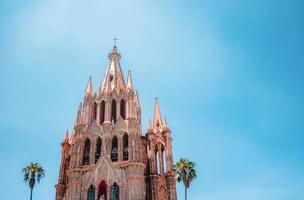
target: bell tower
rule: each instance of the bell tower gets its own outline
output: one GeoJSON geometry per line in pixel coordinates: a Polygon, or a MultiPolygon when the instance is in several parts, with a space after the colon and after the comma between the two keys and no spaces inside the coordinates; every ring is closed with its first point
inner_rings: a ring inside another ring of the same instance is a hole
{"type": "Polygon", "coordinates": [[[148,168],[146,171],[146,180],[148,183],[147,191],[148,199],[155,200],[161,199],[164,200],[176,200],[176,185],[175,176],[173,170],[172,142],[171,133],[167,123],[166,118],[162,118],[159,105],[157,97],[155,98],[153,124],[152,124],[150,119],[148,122],[148,127],[145,140],[146,147],[147,151],[147,155],[146,164],[148,168]]]}
{"type": "Polygon", "coordinates": [[[171,133],[168,127],[166,120],[161,117],[160,109],[156,98],[155,103],[153,125],[149,122],[148,133],[144,136],[142,135],[141,114],[141,107],[138,93],[134,88],[130,71],[128,72],[127,81],[125,81],[120,63],[121,56],[115,44],[108,56],[108,64],[102,81],[97,90],[94,90],[92,77],[90,76],[85,89],[83,101],[79,105],[75,122],[70,138],[67,132],[64,140],[61,145],[62,147],[61,162],[58,182],[56,185],[56,200],[167,200],[176,200],[175,178],[173,171],[172,144],[171,133]]]}

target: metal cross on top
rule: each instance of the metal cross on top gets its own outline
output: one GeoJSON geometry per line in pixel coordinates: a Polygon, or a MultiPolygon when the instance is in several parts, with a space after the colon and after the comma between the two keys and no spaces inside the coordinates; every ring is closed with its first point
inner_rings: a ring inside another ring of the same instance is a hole
{"type": "Polygon", "coordinates": [[[114,46],[116,46],[116,41],[117,43],[118,38],[114,37],[113,39],[114,43],[114,46]]]}

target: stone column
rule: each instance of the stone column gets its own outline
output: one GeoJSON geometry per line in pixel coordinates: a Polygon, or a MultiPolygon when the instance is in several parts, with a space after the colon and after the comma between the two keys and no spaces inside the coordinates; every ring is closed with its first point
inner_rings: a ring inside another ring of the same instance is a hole
{"type": "Polygon", "coordinates": [[[159,169],[158,168],[158,164],[159,166],[158,161],[159,163],[158,154],[158,148],[157,151],[155,153],[155,173],[158,174],[159,169]]]}
{"type": "Polygon", "coordinates": [[[122,154],[123,150],[123,144],[122,146],[123,141],[123,137],[119,136],[118,138],[117,136],[118,141],[117,146],[118,144],[118,161],[123,161],[123,152],[122,154]]]}
{"type": "Polygon", "coordinates": [[[166,162],[167,172],[172,172],[173,168],[173,163],[172,148],[171,139],[169,139],[168,143],[167,141],[166,154],[166,162]]]}
{"type": "Polygon", "coordinates": [[[129,117],[129,101],[130,103],[129,98],[126,98],[125,103],[125,108],[126,106],[125,111],[126,113],[125,114],[127,120],[129,117]]]}
{"type": "Polygon", "coordinates": [[[170,173],[172,174],[167,174],[165,178],[166,178],[167,189],[168,193],[168,200],[177,200],[176,185],[176,180],[174,174],[170,173]]]}
{"type": "Polygon", "coordinates": [[[151,148],[151,152],[150,150],[151,160],[151,170],[152,174],[155,173],[156,174],[157,173],[156,162],[156,156],[155,149],[152,145],[151,148]]]}
{"type": "Polygon", "coordinates": [[[96,143],[95,145],[95,140],[91,139],[90,142],[90,164],[94,164],[95,162],[95,147],[96,143]]]}
{"type": "Polygon", "coordinates": [[[105,122],[111,122],[111,102],[107,100],[105,103],[105,122]]]}

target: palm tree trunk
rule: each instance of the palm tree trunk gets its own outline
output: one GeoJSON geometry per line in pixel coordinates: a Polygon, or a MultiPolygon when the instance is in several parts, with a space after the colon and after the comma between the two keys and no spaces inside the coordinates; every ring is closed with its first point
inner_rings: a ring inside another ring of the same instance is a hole
{"type": "Polygon", "coordinates": [[[187,200],[187,187],[185,185],[185,200],[187,200]]]}
{"type": "Polygon", "coordinates": [[[32,200],[32,196],[33,188],[31,188],[30,196],[30,200],[32,200]]]}

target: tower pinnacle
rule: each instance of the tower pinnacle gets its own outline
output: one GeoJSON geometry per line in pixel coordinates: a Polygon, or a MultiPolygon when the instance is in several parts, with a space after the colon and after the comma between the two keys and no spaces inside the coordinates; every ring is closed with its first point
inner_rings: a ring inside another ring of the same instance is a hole
{"type": "Polygon", "coordinates": [[[121,68],[120,63],[119,61],[121,57],[117,50],[117,48],[115,45],[109,55],[108,54],[109,62],[105,75],[104,79],[102,83],[102,90],[105,90],[106,92],[110,92],[114,90],[118,91],[119,93],[121,90],[125,90],[125,83],[121,68]]]}
{"type": "Polygon", "coordinates": [[[156,129],[157,129],[162,126],[162,119],[160,110],[158,100],[156,96],[155,98],[154,113],[153,124],[153,128],[156,129]]]}
{"type": "Polygon", "coordinates": [[[65,139],[64,137],[63,143],[68,143],[69,141],[68,129],[67,128],[65,135],[65,139]]]}
{"type": "Polygon", "coordinates": [[[131,76],[131,72],[129,69],[128,73],[127,84],[127,89],[129,90],[133,90],[133,85],[131,76]]]}
{"type": "Polygon", "coordinates": [[[92,96],[94,92],[93,90],[92,77],[90,76],[86,87],[85,94],[87,96],[92,96]]]}

